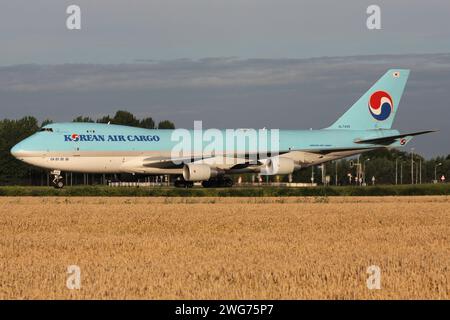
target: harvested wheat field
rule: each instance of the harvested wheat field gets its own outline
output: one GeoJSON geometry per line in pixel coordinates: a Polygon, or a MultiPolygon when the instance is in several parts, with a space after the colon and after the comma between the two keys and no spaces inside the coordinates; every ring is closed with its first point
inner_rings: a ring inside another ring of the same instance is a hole
{"type": "Polygon", "coordinates": [[[450,200],[447,196],[438,197],[416,197],[258,198],[63,198],[0,197],[0,299],[62,298],[137,299],[359,299],[403,298],[450,299],[450,200]],[[81,289],[71,290],[66,287],[68,265],[78,265],[81,271],[81,289]],[[367,286],[367,268],[372,265],[380,266],[381,274],[381,290],[369,290],[367,286]]]}

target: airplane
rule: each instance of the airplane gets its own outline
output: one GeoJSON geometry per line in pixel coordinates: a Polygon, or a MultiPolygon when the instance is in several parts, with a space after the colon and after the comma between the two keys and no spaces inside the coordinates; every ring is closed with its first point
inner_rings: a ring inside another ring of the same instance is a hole
{"type": "MultiPolygon", "coordinates": [[[[32,165],[50,170],[55,188],[62,188],[64,184],[61,171],[89,173],[125,173],[155,175],[176,175],[175,187],[192,187],[195,182],[202,182],[203,187],[229,187],[234,184],[229,174],[253,173],[266,175],[291,174],[293,171],[377,149],[403,147],[415,136],[435,131],[433,130],[403,133],[391,128],[410,72],[404,69],[390,69],[339,118],[331,126],[318,130],[279,130],[275,141],[278,147],[276,152],[262,152],[258,149],[236,150],[230,153],[225,149],[206,154],[203,149],[186,154],[180,157],[173,157],[173,150],[177,142],[172,139],[177,130],[161,129],[147,129],[111,124],[89,123],[54,123],[46,125],[39,131],[15,145],[11,150],[11,154],[18,159],[32,165]]],[[[237,142],[246,139],[246,129],[235,130],[237,142]]],[[[269,136],[264,129],[256,132],[258,137],[265,134],[267,140],[269,136]]],[[[195,130],[181,129],[195,136],[195,130]]],[[[225,136],[225,132],[217,130],[225,136]]]]}

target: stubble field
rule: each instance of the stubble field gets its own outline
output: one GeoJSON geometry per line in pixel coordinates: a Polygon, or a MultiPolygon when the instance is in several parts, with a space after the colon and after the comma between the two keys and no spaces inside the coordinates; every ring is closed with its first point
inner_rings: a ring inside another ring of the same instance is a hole
{"type": "Polygon", "coordinates": [[[96,298],[101,299],[363,299],[401,298],[450,299],[450,198],[446,196],[423,196],[419,197],[378,197],[200,198],[8,197],[0,197],[0,299],[7,299],[60,299],[96,298]],[[66,287],[68,265],[78,265],[81,271],[81,289],[71,290],[66,287]],[[369,290],[366,284],[367,267],[377,265],[381,272],[381,290],[369,290]]]}

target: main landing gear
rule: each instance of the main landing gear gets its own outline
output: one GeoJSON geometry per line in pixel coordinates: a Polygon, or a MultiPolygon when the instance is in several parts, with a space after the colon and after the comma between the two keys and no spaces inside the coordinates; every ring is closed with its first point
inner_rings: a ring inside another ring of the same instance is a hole
{"type": "Polygon", "coordinates": [[[202,182],[202,186],[206,188],[223,187],[232,187],[233,185],[233,181],[230,177],[222,176],[216,176],[218,177],[211,178],[202,182]]]}
{"type": "MultiPolygon", "coordinates": [[[[233,185],[233,181],[231,178],[224,176],[216,176],[218,177],[211,178],[208,180],[202,181],[202,186],[205,188],[226,187],[232,187],[233,185]]],[[[178,178],[180,179],[175,180],[174,185],[175,187],[182,188],[192,188],[194,183],[195,182],[189,181],[185,181],[185,180],[181,178],[182,179],[178,178]]]]}
{"type": "Polygon", "coordinates": [[[186,181],[183,179],[178,179],[174,181],[174,186],[178,188],[192,188],[194,184],[194,182],[192,181],[186,181]]]}
{"type": "Polygon", "coordinates": [[[55,188],[60,189],[64,187],[63,177],[61,175],[61,171],[59,170],[54,170],[50,172],[50,176],[51,174],[53,177],[52,183],[55,188]]]}

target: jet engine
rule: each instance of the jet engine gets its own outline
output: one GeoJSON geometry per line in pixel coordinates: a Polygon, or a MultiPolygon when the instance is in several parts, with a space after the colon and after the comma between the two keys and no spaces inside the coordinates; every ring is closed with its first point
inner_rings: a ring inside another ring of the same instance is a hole
{"type": "Polygon", "coordinates": [[[294,160],[284,157],[275,157],[273,158],[269,158],[266,163],[266,165],[263,171],[267,175],[289,174],[293,172],[296,167],[294,160]]]}
{"type": "Polygon", "coordinates": [[[183,176],[184,180],[189,181],[201,181],[208,180],[212,177],[218,176],[217,175],[217,171],[206,164],[195,164],[192,163],[184,165],[183,170],[183,176]]]}

